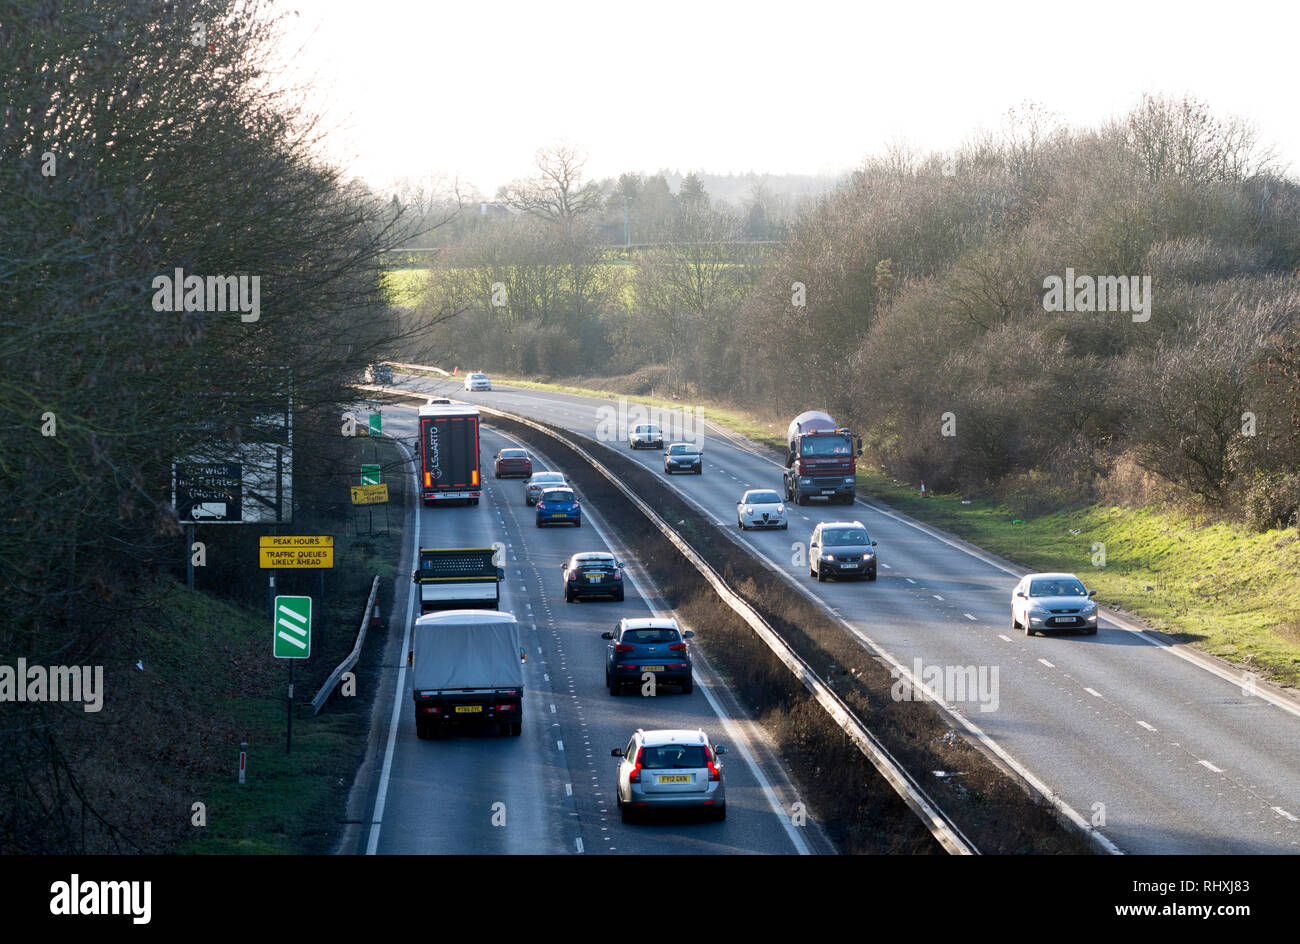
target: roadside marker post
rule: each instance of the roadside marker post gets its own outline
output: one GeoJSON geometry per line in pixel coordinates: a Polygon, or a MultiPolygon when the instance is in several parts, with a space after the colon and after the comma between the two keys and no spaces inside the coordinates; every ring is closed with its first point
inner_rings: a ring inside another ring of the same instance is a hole
{"type": "Polygon", "coordinates": [[[296,660],[309,658],[311,651],[312,598],[308,596],[296,596],[280,595],[275,598],[273,625],[273,657],[289,660],[289,675],[287,705],[287,725],[286,754],[291,753],[294,688],[293,679],[293,667],[296,660]]]}

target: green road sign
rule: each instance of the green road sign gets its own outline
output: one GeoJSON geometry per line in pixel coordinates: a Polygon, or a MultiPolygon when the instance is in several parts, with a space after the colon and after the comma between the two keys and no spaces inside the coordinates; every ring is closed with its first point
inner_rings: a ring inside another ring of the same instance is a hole
{"type": "Polygon", "coordinates": [[[377,437],[381,436],[382,419],[382,415],[378,413],[371,413],[369,416],[369,435],[373,437],[377,437]]]}
{"type": "Polygon", "coordinates": [[[312,597],[306,596],[298,596],[276,595],[275,600],[273,653],[275,658],[296,659],[310,657],[312,597]]]}
{"type": "Polygon", "coordinates": [[[375,465],[363,464],[361,467],[361,485],[374,485],[381,484],[381,466],[376,464],[375,465]]]}

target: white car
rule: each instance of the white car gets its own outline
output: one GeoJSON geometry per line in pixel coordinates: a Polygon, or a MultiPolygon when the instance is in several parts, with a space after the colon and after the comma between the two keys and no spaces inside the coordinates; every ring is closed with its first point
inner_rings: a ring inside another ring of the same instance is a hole
{"type": "Polygon", "coordinates": [[[466,375],[463,388],[467,391],[491,391],[491,381],[485,373],[479,372],[473,372],[466,375]]]}
{"type": "Polygon", "coordinates": [[[629,443],[632,449],[649,448],[662,449],[664,445],[663,431],[656,425],[650,424],[640,424],[632,427],[628,435],[629,443]]]}
{"type": "Polygon", "coordinates": [[[1024,576],[1013,592],[1011,603],[1012,629],[1023,629],[1026,635],[1055,630],[1081,630],[1088,634],[1097,634],[1098,605],[1091,599],[1097,591],[1087,589],[1073,573],[1037,573],[1024,576]]]}
{"type": "Polygon", "coordinates": [[[754,528],[775,528],[788,529],[785,506],[780,495],[773,489],[752,489],[745,492],[737,503],[737,514],[739,527],[743,530],[754,528]]]}

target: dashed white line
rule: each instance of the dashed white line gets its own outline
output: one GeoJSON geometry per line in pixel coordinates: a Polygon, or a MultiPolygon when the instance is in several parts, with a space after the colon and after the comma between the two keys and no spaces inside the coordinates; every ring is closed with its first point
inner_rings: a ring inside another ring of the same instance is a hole
{"type": "Polygon", "coordinates": [[[936,594],[932,594],[933,598],[937,600],[942,601],[944,600],[944,597],[940,595],[936,594]]]}
{"type": "Polygon", "coordinates": [[[564,745],[562,740],[557,740],[556,742],[557,746],[557,750],[564,751],[564,745]]]}
{"type": "Polygon", "coordinates": [[[1144,721],[1139,721],[1136,721],[1138,725],[1151,732],[1156,732],[1157,730],[1155,727],[1144,721]]]}
{"type": "Polygon", "coordinates": [[[1293,822],[1300,822],[1300,818],[1299,818],[1280,807],[1275,806],[1270,809],[1276,813],[1293,822]]]}
{"type": "Polygon", "coordinates": [[[964,617],[971,621],[977,621],[977,618],[971,614],[967,613],[963,613],[964,617]]]}
{"type": "Polygon", "coordinates": [[[566,782],[565,787],[566,796],[572,796],[572,785],[566,782]]]}
{"type": "Polygon", "coordinates": [[[1084,690],[1095,697],[1101,698],[1103,697],[1100,693],[1093,689],[1089,687],[1085,687],[1084,690]]]}
{"type": "Polygon", "coordinates": [[[576,850],[578,854],[583,854],[584,852],[583,842],[581,837],[575,837],[575,844],[576,850]]]}
{"type": "Polygon", "coordinates": [[[906,581],[911,584],[916,584],[915,580],[911,578],[905,578],[906,581]]]}
{"type": "Polygon", "coordinates": [[[1054,664],[1050,663],[1047,659],[1040,658],[1036,661],[1038,661],[1045,666],[1051,668],[1055,668],[1054,664]]]}
{"type": "Polygon", "coordinates": [[[1216,773],[1221,773],[1224,771],[1208,761],[1202,759],[1197,763],[1216,773]]]}
{"type": "Polygon", "coordinates": [[[1009,637],[1001,633],[997,634],[999,638],[1005,641],[1010,642],[1013,640],[1009,637]]]}

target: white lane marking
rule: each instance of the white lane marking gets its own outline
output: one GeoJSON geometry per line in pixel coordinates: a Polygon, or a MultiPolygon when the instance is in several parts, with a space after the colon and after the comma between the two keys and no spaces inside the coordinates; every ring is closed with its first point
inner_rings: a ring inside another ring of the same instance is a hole
{"type": "MultiPolygon", "coordinates": [[[[720,704],[710,690],[710,686],[701,684],[696,689],[701,692],[720,721],[732,744],[738,751],[767,800],[772,811],[777,817],[797,853],[801,855],[810,855],[813,851],[802,834],[801,828],[793,825],[788,811],[783,808],[774,788],[749,749],[746,739],[734,721],[724,713],[720,704]]],[[[660,618],[671,615],[662,611],[651,602],[651,596],[644,591],[634,573],[625,571],[625,580],[631,583],[636,593],[655,617],[660,618]]],[[[609,537],[595,520],[591,520],[592,527],[608,549],[611,544],[609,537]]]]}
{"type": "Polygon", "coordinates": [[[581,837],[575,837],[575,844],[576,850],[578,854],[583,854],[584,852],[583,842],[581,837]]]}
{"type": "Polygon", "coordinates": [[[566,796],[572,796],[572,785],[569,783],[565,783],[565,790],[566,796]]]}
{"type": "Polygon", "coordinates": [[[1051,668],[1055,668],[1054,664],[1050,663],[1047,659],[1040,658],[1036,661],[1038,661],[1047,667],[1051,668]]]}
{"type": "Polygon", "coordinates": [[[1216,773],[1223,773],[1222,769],[1217,767],[1208,761],[1206,760],[1201,760],[1197,763],[1216,773]]]}
{"type": "Polygon", "coordinates": [[[944,597],[940,595],[936,594],[932,594],[933,598],[937,600],[942,601],[944,600],[944,597]]]}
{"type": "Polygon", "coordinates": [[[1151,732],[1156,732],[1157,730],[1154,726],[1144,721],[1139,721],[1136,721],[1138,725],[1151,732]]]}
{"type": "Polygon", "coordinates": [[[977,621],[977,618],[971,614],[967,613],[962,614],[970,621],[977,621]]]}
{"type": "MultiPolygon", "coordinates": [[[[367,842],[366,855],[375,855],[379,841],[396,740],[396,735],[403,703],[406,669],[405,660],[401,660],[394,696],[394,701],[385,750],[385,755],[373,813],[370,834],[367,842]]],[[[415,594],[409,594],[408,599],[408,612],[402,646],[399,652],[410,652],[410,633],[414,618],[415,594]]],[[[418,504],[412,538],[412,558],[417,560],[420,543],[420,520],[418,504]]]]}
{"type": "Polygon", "coordinates": [[[1095,697],[1101,698],[1103,697],[1100,693],[1093,689],[1089,687],[1085,687],[1084,690],[1095,697]]]}
{"type": "Polygon", "coordinates": [[[1270,807],[1276,813],[1293,822],[1300,822],[1300,818],[1298,818],[1284,809],[1278,806],[1270,807]]]}
{"type": "Polygon", "coordinates": [[[889,563],[880,562],[880,566],[884,567],[886,569],[892,569],[892,567],[889,563]]]}
{"type": "Polygon", "coordinates": [[[550,712],[553,714],[557,713],[557,709],[556,705],[552,704],[550,706],[550,712]]]}
{"type": "Polygon", "coordinates": [[[905,578],[906,581],[910,584],[916,584],[915,580],[911,578],[905,578]]]}
{"type": "Polygon", "coordinates": [[[998,636],[1001,639],[1008,642],[1012,642],[1011,638],[999,633],[998,636]]]}
{"type": "Polygon", "coordinates": [[[564,745],[562,740],[557,740],[556,742],[557,746],[557,750],[564,751],[564,745]]]}

